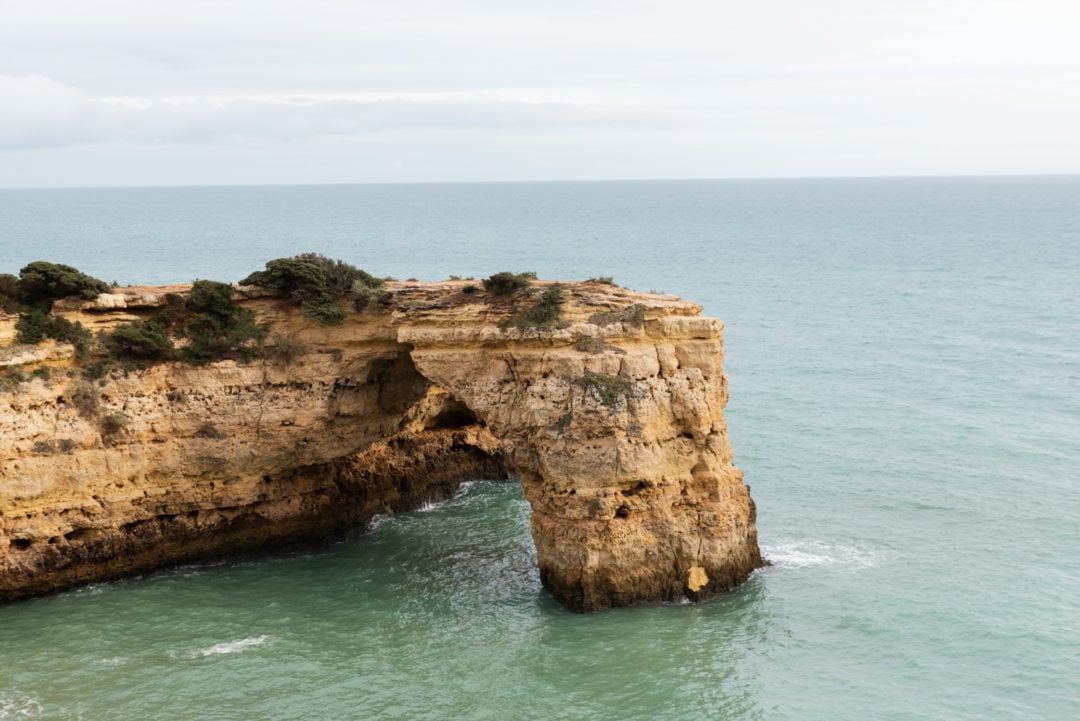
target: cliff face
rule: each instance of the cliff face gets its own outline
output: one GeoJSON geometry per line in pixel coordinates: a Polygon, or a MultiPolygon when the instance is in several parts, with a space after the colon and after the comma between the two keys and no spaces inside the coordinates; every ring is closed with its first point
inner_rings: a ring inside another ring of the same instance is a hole
{"type": "MultiPolygon", "coordinates": [[[[533,511],[532,527],[543,583],[560,601],[577,610],[710,596],[740,583],[760,564],[752,502],[733,461],[722,412],[727,399],[719,321],[700,316],[700,307],[673,297],[639,294],[596,283],[566,285],[562,330],[498,327],[517,311],[508,302],[463,292],[464,282],[394,285],[382,308],[349,314],[343,326],[319,327],[286,302],[252,293],[244,302],[275,335],[305,347],[295,358],[239,364],[228,360],[199,368],[173,362],[92,382],[62,368],[71,363],[68,347],[8,349],[0,364],[51,365],[50,378],[7,383],[0,398],[0,600],[10,600],[179,562],[331,538],[363,529],[374,513],[411,509],[426,500],[449,496],[462,479],[519,475],[533,511]]],[[[60,307],[60,313],[96,329],[150,315],[163,300],[160,290],[142,289],[60,307]]],[[[0,322],[0,337],[10,333],[10,319],[0,322]]]]}

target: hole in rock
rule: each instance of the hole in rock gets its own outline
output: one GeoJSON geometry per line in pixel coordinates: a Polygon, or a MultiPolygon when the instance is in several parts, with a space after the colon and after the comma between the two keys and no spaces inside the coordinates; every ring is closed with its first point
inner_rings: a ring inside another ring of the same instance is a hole
{"type": "Polygon", "coordinates": [[[450,399],[445,404],[442,410],[425,425],[428,430],[451,429],[461,428],[477,424],[478,420],[473,412],[463,403],[455,399],[450,399]]]}
{"type": "Polygon", "coordinates": [[[380,410],[388,414],[403,413],[425,395],[430,384],[417,370],[408,352],[403,352],[391,358],[380,359],[372,364],[369,379],[377,385],[378,391],[377,402],[380,410]]]}

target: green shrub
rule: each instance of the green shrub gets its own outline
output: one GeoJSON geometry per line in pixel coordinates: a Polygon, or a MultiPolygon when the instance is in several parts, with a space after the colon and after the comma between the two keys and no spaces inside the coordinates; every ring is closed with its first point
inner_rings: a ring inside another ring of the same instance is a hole
{"type": "Polygon", "coordinates": [[[13,390],[19,384],[25,381],[26,377],[22,365],[14,365],[5,367],[0,375],[0,391],[6,391],[13,390]]]}
{"type": "Polygon", "coordinates": [[[255,271],[241,281],[241,285],[254,285],[270,289],[279,294],[290,297],[303,306],[304,315],[326,325],[336,325],[344,320],[344,311],[337,307],[337,300],[346,293],[355,293],[358,285],[361,289],[374,289],[383,287],[384,281],[341,260],[333,260],[315,253],[306,253],[289,258],[282,258],[268,261],[264,271],[255,271]]]}
{"type": "Polygon", "coordinates": [[[585,281],[587,283],[593,283],[604,284],[618,287],[614,281],[613,276],[600,276],[590,278],[585,281]]]}
{"type": "Polygon", "coordinates": [[[20,310],[19,295],[19,281],[17,277],[11,274],[0,274],[0,312],[9,313],[15,313],[20,310]]]}
{"type": "Polygon", "coordinates": [[[232,299],[234,288],[229,284],[215,281],[203,280],[195,280],[185,302],[185,307],[188,315],[195,314],[207,316],[223,323],[229,322],[234,317],[238,307],[232,299]]]}
{"type": "Polygon", "coordinates": [[[57,451],[51,441],[36,441],[32,447],[32,452],[37,455],[52,455],[57,451]]]}
{"type": "Polygon", "coordinates": [[[77,296],[91,301],[102,293],[108,293],[111,289],[107,283],[87,275],[70,266],[42,261],[37,261],[29,264],[20,270],[19,281],[19,298],[23,303],[48,311],[55,299],[72,296],[77,296]]]}
{"type": "Polygon", "coordinates": [[[221,440],[226,438],[226,435],[218,429],[214,423],[210,422],[205,422],[194,433],[194,437],[216,440],[221,440]]]}
{"type": "Polygon", "coordinates": [[[87,380],[99,380],[105,377],[108,373],[112,371],[115,366],[114,362],[110,359],[106,358],[85,366],[82,370],[81,376],[87,380]]]}
{"type": "Polygon", "coordinates": [[[357,281],[353,283],[351,292],[352,304],[354,311],[359,312],[378,306],[385,306],[390,304],[392,295],[381,287],[370,287],[366,285],[361,281],[357,281]]]}
{"type": "Polygon", "coordinates": [[[72,385],[70,393],[71,400],[78,414],[85,419],[91,420],[97,417],[100,411],[100,399],[97,389],[93,386],[86,383],[79,382],[72,385]]]}
{"type": "Polygon", "coordinates": [[[56,444],[59,451],[65,454],[72,454],[77,448],[77,444],[73,439],[67,438],[62,438],[57,440],[56,444]]]}
{"type": "Polygon", "coordinates": [[[626,355],[626,351],[622,350],[618,345],[613,345],[602,338],[595,338],[592,336],[587,336],[580,338],[573,344],[573,349],[586,353],[591,353],[595,355],[599,353],[614,353],[617,355],[626,355]]]}
{"type": "Polygon", "coordinates": [[[598,354],[603,352],[611,347],[606,342],[599,338],[589,336],[580,338],[575,342],[574,347],[577,351],[593,354],[598,354]]]}
{"type": "Polygon", "coordinates": [[[20,315],[15,325],[17,333],[16,340],[21,343],[36,344],[47,338],[52,338],[58,341],[71,343],[75,348],[76,360],[85,360],[89,355],[91,348],[92,334],[77,321],[73,323],[64,318],[52,315],[38,308],[32,308],[29,312],[20,315]]]}
{"type": "Polygon", "coordinates": [[[162,326],[154,322],[147,323],[139,320],[117,326],[112,333],[102,335],[102,345],[112,355],[120,359],[152,362],[169,360],[175,357],[176,351],[172,341],[162,326]]]}
{"type": "Polygon", "coordinates": [[[168,293],[164,295],[165,305],[154,317],[153,321],[167,330],[179,327],[191,314],[188,308],[187,302],[182,294],[175,293],[168,293]]]}
{"type": "Polygon", "coordinates": [[[36,344],[44,340],[48,335],[48,330],[50,326],[51,316],[37,309],[20,315],[15,325],[17,343],[36,344]]]}
{"type": "Polygon", "coordinates": [[[505,325],[522,328],[557,328],[563,326],[560,322],[562,307],[564,301],[562,284],[554,284],[545,289],[537,298],[535,304],[512,317],[505,325]]]}
{"type": "Polygon", "coordinates": [[[196,280],[185,304],[184,317],[176,331],[178,336],[189,339],[189,343],[179,351],[180,358],[194,365],[201,365],[226,358],[249,360],[258,350],[250,345],[252,341],[261,341],[266,332],[255,324],[253,314],[232,300],[233,287],[229,284],[203,280],[196,280]]]}
{"type": "Polygon", "coordinates": [[[261,356],[269,360],[286,364],[290,363],[308,352],[307,347],[301,343],[292,340],[281,334],[275,334],[270,338],[269,343],[262,345],[261,356]]]}
{"type": "Polygon", "coordinates": [[[620,400],[629,398],[633,390],[633,384],[631,380],[622,376],[607,374],[599,374],[586,370],[582,380],[584,388],[589,395],[605,406],[614,407],[620,400]]]}
{"type": "Polygon", "coordinates": [[[477,286],[473,284],[466,284],[462,289],[463,294],[475,294],[478,290],[477,286]]]}
{"type": "Polygon", "coordinates": [[[318,297],[328,290],[325,268],[319,262],[300,256],[290,258],[282,258],[269,261],[265,264],[265,270],[253,272],[240,281],[240,285],[251,285],[263,287],[282,295],[288,295],[300,302],[318,297]]]}
{"type": "Polygon", "coordinates": [[[172,403],[185,403],[187,400],[187,394],[180,390],[171,390],[166,395],[167,400],[172,403]]]}
{"type": "Polygon", "coordinates": [[[316,321],[321,325],[328,326],[340,325],[344,320],[346,315],[336,298],[328,296],[318,300],[303,303],[301,312],[303,316],[316,321]]]}
{"type": "Polygon", "coordinates": [[[41,366],[30,373],[30,379],[39,378],[46,383],[50,380],[52,373],[52,369],[48,366],[41,366]]]}
{"type": "Polygon", "coordinates": [[[527,311],[526,315],[533,325],[547,327],[553,325],[559,320],[564,299],[563,292],[563,285],[555,284],[550,286],[541,293],[535,305],[527,311]]]}
{"type": "Polygon", "coordinates": [[[642,304],[636,303],[625,308],[615,311],[604,312],[593,314],[589,319],[589,323],[601,326],[605,326],[620,323],[625,323],[635,328],[639,328],[644,324],[646,307],[642,304]]]}
{"type": "Polygon", "coordinates": [[[121,413],[110,413],[100,419],[99,427],[103,436],[108,437],[112,436],[118,433],[126,427],[130,421],[128,417],[121,413]]]}
{"type": "Polygon", "coordinates": [[[531,282],[537,278],[536,273],[532,272],[512,273],[507,271],[503,271],[492,275],[483,281],[484,288],[493,295],[510,295],[515,291],[528,286],[531,282]]]}

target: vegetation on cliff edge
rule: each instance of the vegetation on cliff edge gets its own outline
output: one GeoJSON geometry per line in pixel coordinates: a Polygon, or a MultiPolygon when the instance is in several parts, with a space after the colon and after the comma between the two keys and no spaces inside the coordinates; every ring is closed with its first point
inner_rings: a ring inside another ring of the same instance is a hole
{"type": "Polygon", "coordinates": [[[368,290],[382,288],[384,281],[341,260],[333,260],[316,253],[306,253],[295,256],[268,261],[265,265],[265,270],[255,271],[240,281],[241,285],[253,285],[269,289],[291,298],[301,306],[303,315],[325,325],[338,325],[345,319],[345,312],[338,301],[345,295],[354,295],[354,306],[358,306],[356,299],[363,295],[365,306],[370,299],[368,290]]]}
{"type": "Polygon", "coordinates": [[[513,273],[506,270],[495,274],[483,280],[484,289],[495,296],[501,296],[510,295],[519,289],[527,287],[538,275],[534,272],[513,273]]]}
{"type": "Polygon", "coordinates": [[[503,323],[501,327],[535,328],[551,329],[565,327],[566,323],[561,322],[562,306],[565,300],[563,293],[565,288],[560,284],[553,284],[537,295],[532,305],[519,311],[509,319],[503,323]]]}
{"type": "MultiPolygon", "coordinates": [[[[71,266],[43,261],[35,261],[21,268],[17,285],[17,299],[23,306],[40,309],[46,311],[50,310],[54,300],[61,298],[75,296],[88,300],[92,300],[102,293],[110,292],[110,286],[105,282],[85,274],[71,266]]],[[[0,285],[0,289],[10,292],[10,277],[0,285]]]]}

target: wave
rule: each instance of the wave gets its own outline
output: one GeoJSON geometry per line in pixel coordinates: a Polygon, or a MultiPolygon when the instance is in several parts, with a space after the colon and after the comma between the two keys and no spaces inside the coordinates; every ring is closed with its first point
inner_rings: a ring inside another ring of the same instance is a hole
{"type": "Polygon", "coordinates": [[[0,720],[35,719],[43,717],[45,710],[40,701],[35,697],[17,692],[0,692],[0,720]]]}
{"type": "Polygon", "coordinates": [[[99,664],[106,666],[120,666],[126,664],[129,659],[123,656],[116,656],[114,657],[103,658],[98,661],[99,664]]]}
{"type": "MultiPolygon", "coordinates": [[[[469,491],[481,481],[466,481],[461,483],[451,498],[437,501],[426,501],[410,512],[421,513],[435,511],[449,507],[460,501],[469,491]]],[[[368,532],[372,532],[376,530],[386,522],[397,514],[389,513],[391,514],[375,514],[369,523],[368,532]]]]}
{"type": "Polygon", "coordinates": [[[471,490],[477,483],[477,481],[464,481],[459,486],[451,498],[438,501],[426,501],[420,507],[416,509],[416,512],[427,512],[440,509],[448,506],[459,500],[471,490]]]}
{"type": "Polygon", "coordinates": [[[249,649],[263,645],[271,638],[266,635],[255,636],[235,641],[219,643],[204,648],[191,651],[187,653],[187,658],[201,658],[216,655],[240,653],[249,649]]]}
{"type": "Polygon", "coordinates": [[[877,551],[863,547],[829,543],[810,539],[762,546],[763,555],[776,567],[785,568],[800,568],[816,566],[847,566],[861,568],[876,566],[880,560],[877,551]]]}

